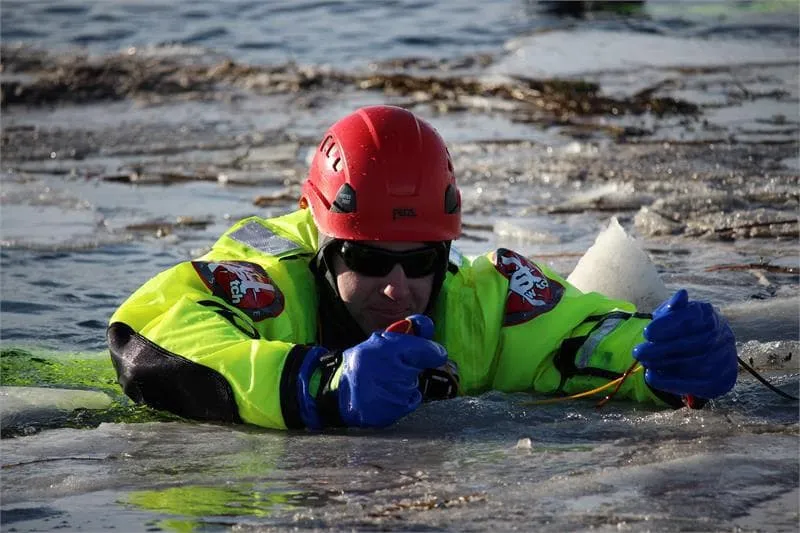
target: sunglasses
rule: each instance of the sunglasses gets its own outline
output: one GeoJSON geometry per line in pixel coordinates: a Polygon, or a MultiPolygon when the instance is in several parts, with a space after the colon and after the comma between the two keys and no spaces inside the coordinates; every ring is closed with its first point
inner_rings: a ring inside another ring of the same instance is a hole
{"type": "Polygon", "coordinates": [[[392,251],[374,247],[350,241],[344,241],[341,246],[340,255],[348,268],[360,274],[371,277],[382,277],[388,275],[396,264],[400,264],[408,278],[421,278],[434,273],[441,262],[441,258],[445,251],[443,246],[429,246],[407,251],[392,251]]]}

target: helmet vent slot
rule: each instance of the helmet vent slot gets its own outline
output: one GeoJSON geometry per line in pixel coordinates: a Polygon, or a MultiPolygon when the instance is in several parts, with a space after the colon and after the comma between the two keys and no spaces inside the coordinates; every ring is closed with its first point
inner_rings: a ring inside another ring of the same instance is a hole
{"type": "Polygon", "coordinates": [[[445,150],[447,162],[448,171],[452,174],[454,174],[454,168],[451,155],[448,149],[445,146],[445,150]]]}
{"type": "MultiPolygon", "coordinates": [[[[323,140],[320,145],[319,150],[320,152],[324,152],[329,141],[330,141],[334,138],[330,135],[327,135],[323,140]]],[[[335,143],[331,143],[331,148],[334,144],[335,143]]],[[[330,150],[330,148],[327,149],[330,150]]]]}
{"type": "Polygon", "coordinates": [[[457,189],[453,184],[449,184],[446,190],[445,195],[444,209],[446,214],[454,214],[460,212],[460,206],[459,195],[457,189]]]}

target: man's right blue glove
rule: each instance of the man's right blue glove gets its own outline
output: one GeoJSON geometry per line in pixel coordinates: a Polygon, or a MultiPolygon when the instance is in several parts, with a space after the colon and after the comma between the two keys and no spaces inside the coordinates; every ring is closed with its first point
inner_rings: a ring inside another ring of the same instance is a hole
{"type": "Polygon", "coordinates": [[[426,337],[432,336],[433,322],[425,315],[415,315],[408,318],[410,334],[387,331],[373,333],[367,340],[342,352],[339,365],[321,385],[320,393],[313,399],[308,386],[313,371],[323,355],[316,347],[307,354],[298,378],[298,391],[301,416],[305,425],[312,428],[318,428],[324,425],[318,413],[317,403],[335,400],[342,423],[350,427],[386,427],[413,411],[421,404],[422,396],[418,386],[418,376],[422,370],[439,367],[447,362],[447,352],[442,346],[426,337]]]}

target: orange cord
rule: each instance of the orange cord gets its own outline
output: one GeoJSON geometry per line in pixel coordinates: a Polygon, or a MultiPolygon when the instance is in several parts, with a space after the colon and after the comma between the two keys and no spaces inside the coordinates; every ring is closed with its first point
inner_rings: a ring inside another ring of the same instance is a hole
{"type": "Polygon", "coordinates": [[[551,398],[526,402],[522,405],[542,405],[555,403],[587,397],[615,386],[614,390],[601,400],[596,406],[599,410],[609,401],[613,398],[620,389],[625,380],[631,375],[643,368],[635,361],[625,372],[622,376],[601,386],[591,390],[564,397],[551,398]]]}
{"type": "Polygon", "coordinates": [[[618,382],[616,386],[613,391],[604,398],[596,405],[596,409],[600,409],[614,397],[620,389],[622,385],[629,375],[631,375],[637,368],[639,362],[635,361],[632,364],[621,377],[617,380],[618,382]]]}

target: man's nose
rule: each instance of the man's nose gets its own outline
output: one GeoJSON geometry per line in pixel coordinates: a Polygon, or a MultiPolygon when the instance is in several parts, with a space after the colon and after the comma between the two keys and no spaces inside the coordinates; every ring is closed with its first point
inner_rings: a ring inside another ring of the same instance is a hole
{"type": "Polygon", "coordinates": [[[395,301],[400,301],[408,297],[410,293],[409,281],[404,270],[400,264],[395,264],[393,268],[385,279],[385,285],[383,291],[386,296],[395,301]]]}

